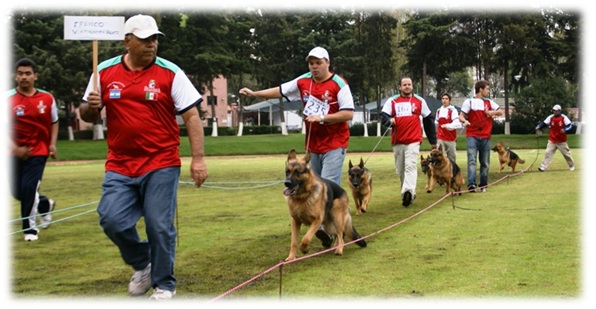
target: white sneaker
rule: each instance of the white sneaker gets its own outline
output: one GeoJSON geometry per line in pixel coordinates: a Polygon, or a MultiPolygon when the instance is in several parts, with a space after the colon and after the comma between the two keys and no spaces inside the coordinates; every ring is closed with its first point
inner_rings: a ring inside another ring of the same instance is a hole
{"type": "Polygon", "coordinates": [[[569,168],[570,171],[574,171],[575,169],[575,167],[573,166],[569,168]]]}
{"type": "Polygon", "coordinates": [[[174,290],[175,291],[164,290],[159,288],[155,288],[154,291],[154,292],[150,297],[149,299],[152,300],[167,300],[171,299],[176,295],[176,291],[174,290]]]}
{"type": "Polygon", "coordinates": [[[56,202],[52,199],[49,199],[49,210],[46,214],[41,216],[40,223],[40,227],[44,229],[47,229],[50,225],[52,221],[52,216],[51,212],[54,210],[56,202]]]}
{"type": "Polygon", "coordinates": [[[30,241],[37,241],[38,239],[38,235],[34,234],[25,234],[24,239],[24,240],[29,242],[30,241]]]}
{"type": "Polygon", "coordinates": [[[131,296],[138,296],[143,295],[150,289],[151,285],[151,262],[142,270],[136,270],[131,278],[128,288],[128,291],[131,296]]]}

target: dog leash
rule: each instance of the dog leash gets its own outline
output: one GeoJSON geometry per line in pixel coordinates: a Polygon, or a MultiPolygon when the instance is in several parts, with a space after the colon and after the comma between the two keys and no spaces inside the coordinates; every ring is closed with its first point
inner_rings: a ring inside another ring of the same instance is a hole
{"type": "Polygon", "coordinates": [[[366,163],[371,156],[376,150],[380,143],[383,139],[387,133],[390,129],[391,128],[389,125],[383,134],[379,139],[377,143],[371,152],[368,157],[364,162],[365,165],[366,163]]]}
{"type": "Polygon", "coordinates": [[[307,152],[310,152],[310,137],[312,130],[312,122],[309,123],[309,128],[306,141],[306,148],[307,152]]]}
{"type": "Polygon", "coordinates": [[[536,152],[536,156],[534,160],[530,165],[530,167],[533,167],[534,165],[534,163],[536,163],[538,159],[540,146],[539,141],[542,134],[542,132],[541,130],[537,130],[536,133],[536,139],[537,143],[536,152]]]}

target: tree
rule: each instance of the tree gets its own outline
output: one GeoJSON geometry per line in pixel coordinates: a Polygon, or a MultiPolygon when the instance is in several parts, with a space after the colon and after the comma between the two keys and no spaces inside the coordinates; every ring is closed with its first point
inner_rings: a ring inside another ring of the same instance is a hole
{"type": "MultiPolygon", "coordinates": [[[[213,13],[175,13],[163,15],[163,29],[170,32],[173,39],[164,44],[163,53],[185,64],[185,71],[202,91],[208,90],[213,94],[213,80],[218,77],[226,77],[232,74],[238,62],[232,47],[236,45],[234,36],[230,36],[230,21],[225,14],[213,13]]],[[[212,129],[212,135],[217,137],[217,119],[215,113],[215,105],[219,102],[211,96],[206,104],[211,105],[212,129]]]]}
{"type": "Polygon", "coordinates": [[[515,95],[515,104],[516,114],[515,121],[517,122],[515,126],[518,133],[528,133],[533,132],[533,128],[547,116],[553,105],[560,104],[564,110],[573,106],[576,100],[575,88],[572,83],[561,77],[544,77],[546,78],[533,80],[532,84],[522,89],[519,93],[515,95]]]}
{"type": "MultiPolygon", "coordinates": [[[[90,41],[63,40],[64,15],[88,15],[88,13],[74,11],[68,12],[38,12],[34,13],[17,11],[11,17],[13,22],[11,26],[14,34],[14,40],[12,54],[15,60],[24,57],[28,57],[34,60],[39,66],[39,78],[36,84],[37,87],[50,91],[58,102],[63,102],[59,107],[65,116],[60,119],[60,127],[70,129],[74,118],[71,114],[72,108],[79,105],[92,72],[92,50],[90,41]]],[[[100,57],[108,54],[113,55],[114,50],[121,48],[121,42],[102,41],[99,45],[100,57]]]]}
{"type": "Polygon", "coordinates": [[[410,20],[403,24],[406,30],[407,36],[400,45],[408,50],[407,55],[408,60],[403,69],[414,79],[423,81],[421,95],[429,95],[425,83],[428,78],[433,78],[437,85],[437,96],[445,88],[445,84],[451,72],[461,72],[477,63],[478,45],[473,37],[467,34],[470,26],[460,21],[467,18],[458,15],[441,12],[430,13],[426,12],[415,12],[410,20]]]}

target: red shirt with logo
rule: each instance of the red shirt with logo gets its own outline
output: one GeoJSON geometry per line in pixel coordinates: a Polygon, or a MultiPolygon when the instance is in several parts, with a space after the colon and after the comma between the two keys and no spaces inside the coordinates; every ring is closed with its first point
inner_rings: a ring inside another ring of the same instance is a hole
{"type": "MultiPolygon", "coordinates": [[[[137,177],[157,169],[181,165],[179,154],[180,137],[176,115],[196,106],[202,99],[199,93],[182,70],[171,62],[159,57],[152,64],[140,71],[131,71],[123,61],[123,56],[118,56],[103,62],[98,66],[99,82],[98,88],[102,98],[102,107],[106,109],[108,153],[105,169],[131,177],[137,177]]],[[[91,78],[84,99],[86,100],[87,95],[93,88],[93,82],[91,78]]]]}
{"type": "MultiPolygon", "coordinates": [[[[328,79],[322,82],[318,82],[314,81],[310,72],[300,76],[293,80],[285,83],[280,86],[280,92],[290,101],[301,99],[305,108],[305,114],[309,110],[313,113],[325,115],[335,113],[341,110],[354,110],[354,104],[352,95],[347,81],[338,75],[334,74],[328,79]],[[307,108],[316,105],[311,103],[317,101],[319,107],[307,108]]],[[[344,122],[320,124],[315,122],[305,124],[305,132],[307,137],[305,141],[305,149],[318,154],[325,153],[338,148],[347,148],[350,135],[348,123],[344,122]]]]}
{"type": "Polygon", "coordinates": [[[31,156],[49,156],[49,148],[51,140],[52,125],[58,121],[58,115],[56,103],[54,97],[48,92],[38,88],[32,96],[26,96],[14,89],[8,91],[8,100],[12,108],[12,139],[17,146],[27,146],[31,147],[31,156]]]}
{"type": "Polygon", "coordinates": [[[446,107],[442,106],[437,110],[435,120],[435,124],[437,124],[437,139],[445,141],[456,141],[457,137],[457,131],[454,129],[461,128],[461,124],[459,121],[458,112],[454,106],[450,105],[446,107]],[[440,127],[444,124],[448,126],[446,128],[440,127]]]}
{"type": "Polygon", "coordinates": [[[489,99],[471,98],[464,101],[461,108],[462,112],[468,115],[468,120],[470,124],[466,130],[466,137],[473,137],[485,139],[490,139],[493,125],[493,118],[486,115],[485,111],[497,110],[501,107],[497,103],[489,99]]]}
{"type": "Polygon", "coordinates": [[[384,104],[381,111],[394,117],[395,123],[392,129],[391,145],[400,144],[404,144],[421,143],[423,139],[421,119],[428,116],[431,112],[427,105],[426,101],[420,96],[414,94],[410,97],[406,97],[399,95],[395,95],[389,98],[384,104]]]}
{"type": "Polygon", "coordinates": [[[571,124],[570,120],[567,116],[562,114],[558,115],[553,114],[547,117],[544,122],[546,124],[550,126],[549,140],[553,143],[562,143],[567,141],[567,134],[564,128],[571,124]]]}

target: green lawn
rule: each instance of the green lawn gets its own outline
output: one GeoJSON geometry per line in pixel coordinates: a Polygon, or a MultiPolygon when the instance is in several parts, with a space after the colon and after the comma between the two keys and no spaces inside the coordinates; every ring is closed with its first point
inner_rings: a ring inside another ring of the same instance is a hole
{"type": "MultiPolygon", "coordinates": [[[[240,155],[287,154],[290,149],[294,148],[299,152],[305,150],[305,134],[293,133],[285,136],[280,134],[270,135],[224,136],[215,137],[205,136],[205,151],[207,156],[240,155]]],[[[59,154],[58,161],[81,160],[101,160],[105,159],[107,152],[106,140],[81,140],[77,141],[59,140],[57,146],[59,154]]],[[[388,135],[381,137],[373,135],[367,137],[359,136],[352,136],[349,143],[348,152],[360,152],[364,153],[385,152],[391,152],[390,139],[388,135]]],[[[492,141],[502,140],[510,149],[545,149],[548,139],[546,135],[539,137],[535,135],[493,135],[492,141]]],[[[582,139],[585,135],[569,135],[569,147],[578,148],[582,147],[582,139]]],[[[181,137],[180,156],[190,156],[190,149],[187,137],[181,137]]],[[[466,143],[465,136],[459,135],[457,143],[457,149],[464,150],[466,143]]],[[[420,148],[425,151],[430,150],[430,146],[425,138],[420,148]]]]}
{"type": "MultiPolygon", "coordinates": [[[[527,172],[508,178],[509,172],[498,174],[496,154],[491,155],[490,187],[486,193],[465,194],[440,201],[445,189],[438,186],[432,194],[424,192],[424,177],[419,177],[417,197],[412,206],[404,208],[398,195],[399,181],[392,162],[392,154],[387,150],[348,154],[347,159],[358,160],[362,154],[374,175],[374,191],[368,213],[356,217],[352,208],[354,225],[368,241],[368,247],[347,246],[342,257],[327,254],[316,256],[264,272],[279,264],[287,255],[290,241],[289,217],[282,193],[286,150],[283,154],[215,157],[207,158],[209,177],[203,188],[196,189],[189,185],[188,158],[183,159],[177,222],[179,237],[176,265],[178,299],[198,305],[228,293],[215,304],[226,304],[230,299],[245,302],[258,300],[279,301],[323,299],[336,300],[353,299],[346,306],[362,301],[405,301],[416,306],[448,300],[499,300],[515,302],[561,300],[569,306],[585,297],[582,272],[586,267],[583,261],[582,186],[581,177],[585,162],[581,148],[571,149],[578,166],[575,172],[569,172],[561,155],[557,153],[548,173],[538,173],[536,169],[545,149],[522,149],[516,151],[527,162],[519,167],[527,172]]],[[[40,233],[40,240],[33,243],[23,242],[19,222],[10,222],[10,262],[11,276],[8,288],[14,300],[79,300],[98,299],[119,301],[127,298],[126,289],[132,270],[122,262],[115,247],[100,230],[94,209],[100,197],[103,172],[103,161],[47,165],[41,191],[58,201],[54,225],[40,233]]],[[[219,138],[206,139],[207,149],[220,147],[239,148],[226,142],[239,141],[239,137],[219,138]]],[[[18,205],[12,201],[10,219],[18,218],[18,205]]],[[[322,250],[320,243],[314,240],[309,254],[322,250]]],[[[103,143],[97,142],[61,142],[62,152],[66,143],[85,145],[103,143]]],[[[458,163],[465,168],[465,152],[458,151],[458,163]]],[[[275,146],[300,149],[301,139],[292,144],[275,146]]],[[[378,141],[377,137],[365,139],[371,150],[378,141]]],[[[268,136],[261,139],[283,140],[268,136]]]]}

